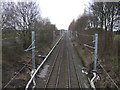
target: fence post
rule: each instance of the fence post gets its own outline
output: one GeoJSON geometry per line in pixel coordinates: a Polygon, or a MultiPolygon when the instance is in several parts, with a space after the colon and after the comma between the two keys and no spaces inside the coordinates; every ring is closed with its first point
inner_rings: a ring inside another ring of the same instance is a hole
{"type": "Polygon", "coordinates": [[[95,43],[94,56],[94,60],[93,71],[95,71],[96,73],[97,69],[96,71],[97,64],[97,60],[98,48],[98,34],[95,34],[95,43]]]}

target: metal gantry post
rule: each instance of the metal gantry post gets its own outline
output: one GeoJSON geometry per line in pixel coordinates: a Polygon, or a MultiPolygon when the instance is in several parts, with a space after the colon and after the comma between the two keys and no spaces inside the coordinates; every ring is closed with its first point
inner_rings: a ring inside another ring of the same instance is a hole
{"type": "Polygon", "coordinates": [[[35,33],[36,32],[32,31],[32,44],[33,42],[32,47],[32,69],[35,70],[35,33]]]}
{"type": "Polygon", "coordinates": [[[98,55],[97,57],[98,51],[98,34],[96,32],[94,36],[93,34],[93,41],[92,42],[94,43],[94,47],[86,44],[83,45],[90,48],[92,48],[94,50],[93,59],[93,70],[92,68],[93,75],[92,79],[90,81],[91,87],[94,89],[92,90],[96,90],[94,83],[94,81],[96,78],[97,76],[98,78],[97,72],[97,68],[96,70],[97,66],[97,59],[98,55]]]}
{"type": "MultiPolygon", "coordinates": [[[[32,76],[36,70],[35,59],[35,32],[33,30],[31,36],[32,34],[32,42],[30,46],[25,50],[26,52],[32,50],[32,65],[31,78],[32,76]],[[32,47],[31,48],[31,46],[32,46],[32,47]]],[[[35,76],[33,79],[33,87],[31,88],[35,88],[36,84],[35,80],[35,76]]],[[[26,90],[29,88],[27,86],[26,90]]]]}
{"type": "Polygon", "coordinates": [[[72,40],[72,30],[70,30],[70,36],[72,40]]]}
{"type": "Polygon", "coordinates": [[[97,69],[96,71],[97,63],[97,56],[98,52],[97,54],[98,50],[98,34],[95,34],[95,43],[94,56],[94,60],[93,71],[95,71],[96,73],[97,69]]]}
{"type": "Polygon", "coordinates": [[[76,40],[78,38],[77,31],[75,32],[76,36],[76,40]]]}
{"type": "Polygon", "coordinates": [[[60,30],[60,36],[62,36],[62,30],[60,30]]]}
{"type": "Polygon", "coordinates": [[[53,31],[53,44],[55,41],[55,31],[53,31]]]}
{"type": "MultiPolygon", "coordinates": [[[[32,67],[31,78],[34,73],[36,69],[35,62],[35,33],[36,32],[32,31],[32,67]]],[[[36,85],[35,78],[34,76],[33,83],[34,84],[32,88],[35,88],[36,85]]]]}

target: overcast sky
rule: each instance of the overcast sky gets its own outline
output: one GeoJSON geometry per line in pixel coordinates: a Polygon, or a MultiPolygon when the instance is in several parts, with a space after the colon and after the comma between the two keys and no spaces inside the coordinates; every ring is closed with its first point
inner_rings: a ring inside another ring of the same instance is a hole
{"type": "MultiPolygon", "coordinates": [[[[68,29],[68,27],[70,23],[73,19],[77,19],[84,11],[84,8],[88,6],[89,5],[88,3],[92,0],[34,0],[38,2],[36,3],[39,3],[41,11],[41,14],[43,18],[44,18],[48,17],[50,20],[52,24],[56,24],[57,28],[60,29],[68,29]]],[[[2,0],[5,1],[35,1],[33,0],[2,0]]]]}
{"type": "Polygon", "coordinates": [[[48,17],[53,24],[56,24],[57,28],[60,29],[68,29],[68,27],[71,21],[74,19],[78,18],[78,16],[80,16],[84,11],[85,5],[89,5],[87,4],[91,1],[89,0],[36,0],[39,2],[41,11],[42,17],[48,17]]]}

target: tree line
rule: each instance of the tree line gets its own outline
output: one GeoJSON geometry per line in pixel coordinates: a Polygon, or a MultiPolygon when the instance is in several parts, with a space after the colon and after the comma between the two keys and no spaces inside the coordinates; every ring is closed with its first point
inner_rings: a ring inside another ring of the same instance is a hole
{"type": "MultiPolygon", "coordinates": [[[[80,34],[85,34],[92,35],[96,33],[98,33],[99,38],[98,39],[98,58],[102,60],[99,61],[103,63],[107,71],[108,70],[111,73],[112,77],[117,76],[114,79],[119,86],[119,80],[117,80],[118,76],[119,64],[118,64],[120,57],[119,52],[120,54],[120,47],[119,49],[120,41],[120,34],[119,36],[120,30],[120,25],[119,27],[120,19],[120,2],[95,2],[91,4],[90,3],[89,7],[84,10],[84,13],[75,20],[72,21],[69,26],[69,30],[71,30],[74,37],[76,37],[76,41],[78,42],[78,45],[82,47],[83,50],[84,48],[83,44],[85,44],[93,40],[93,38],[81,36],[80,34]]],[[[88,53],[88,51],[84,54],[89,55],[88,53]]],[[[103,82],[98,85],[102,85],[104,81],[103,82]]],[[[91,60],[87,60],[86,62],[90,61],[91,60]]],[[[105,87],[104,84],[103,87],[105,87]]],[[[110,85],[107,86],[110,87],[110,85]]],[[[88,57],[90,56],[85,56],[88,57]]],[[[93,45],[92,43],[91,45],[93,45]]],[[[105,80],[107,80],[106,78],[105,80]]],[[[110,83],[109,81],[108,83],[110,83]]],[[[112,85],[111,86],[112,88],[112,85]]]]}
{"type": "Polygon", "coordinates": [[[89,8],[85,9],[84,14],[77,19],[76,22],[74,20],[72,21],[70,26],[69,29],[73,29],[75,27],[74,23],[75,25],[76,23],[76,28],[78,23],[80,28],[81,26],[81,30],[83,27],[84,29],[86,28],[90,29],[88,28],[99,28],[112,31],[115,30],[119,31],[120,29],[119,25],[120,19],[119,20],[120,16],[120,10],[119,12],[120,7],[120,3],[118,2],[96,2],[92,4],[91,4],[89,8]],[[84,22],[80,22],[83,20],[84,20],[84,22]]]}
{"type": "Polygon", "coordinates": [[[77,31],[79,33],[92,33],[96,32],[100,33],[99,38],[100,40],[104,40],[104,41],[101,47],[99,48],[103,48],[102,54],[103,53],[104,53],[108,51],[110,51],[111,45],[113,46],[113,43],[114,37],[116,33],[113,32],[120,32],[119,21],[120,23],[120,3],[118,2],[96,2],[91,4],[90,4],[89,8],[85,9],[84,14],[80,16],[77,20],[73,20],[70,24],[69,26],[69,30],[72,30],[73,32],[77,31]]]}
{"type": "MultiPolygon", "coordinates": [[[[41,17],[41,13],[39,5],[35,2],[33,1],[25,2],[5,2],[0,1],[0,22],[2,34],[2,58],[3,78],[2,82],[3,86],[13,77],[14,72],[15,72],[21,69],[25,62],[29,67],[28,61],[31,59],[31,51],[25,52],[24,50],[28,48],[31,44],[31,32],[34,31],[35,31],[35,53],[37,53],[36,57],[36,65],[40,63],[41,61],[41,60],[37,55],[41,54],[42,55],[46,55],[51,47],[53,46],[53,38],[53,36],[56,40],[58,36],[59,38],[59,31],[55,25],[50,22],[49,18],[43,18],[41,17]],[[53,32],[55,32],[55,37],[53,35],[53,32]]],[[[27,73],[27,78],[21,78],[21,82],[24,87],[24,85],[26,80],[27,81],[29,76],[27,73]],[[23,80],[24,82],[22,82],[23,80]]],[[[25,68],[26,71],[23,73],[26,77],[26,73],[30,71],[29,70],[28,68],[25,68]]]]}
{"type": "MultiPolygon", "coordinates": [[[[37,3],[32,1],[33,2],[16,2],[18,3],[12,2],[1,2],[0,4],[2,8],[1,11],[2,9],[1,17],[2,15],[2,31],[5,32],[5,30],[14,30],[18,36],[22,39],[23,43],[23,47],[25,48],[29,47],[28,46],[31,42],[31,30],[33,30],[37,32],[38,31],[47,30],[49,33],[49,30],[52,34],[52,31],[57,30],[56,26],[52,24],[51,23],[49,19],[47,18],[42,18],[41,15],[40,9],[38,4],[37,3]]],[[[49,35],[48,36],[49,38],[49,35]]]]}

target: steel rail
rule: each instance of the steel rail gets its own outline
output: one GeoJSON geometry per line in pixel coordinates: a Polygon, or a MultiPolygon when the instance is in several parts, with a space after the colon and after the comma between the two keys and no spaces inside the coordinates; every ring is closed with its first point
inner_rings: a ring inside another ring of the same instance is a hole
{"type": "Polygon", "coordinates": [[[50,80],[50,78],[54,69],[57,59],[58,56],[60,52],[61,48],[60,47],[62,47],[63,44],[59,47],[59,49],[56,56],[52,66],[52,68],[49,75],[46,83],[45,86],[44,90],[46,89],[48,84],[50,80]]]}
{"type": "Polygon", "coordinates": [[[68,56],[68,47],[67,49],[67,54],[68,66],[68,88],[71,88],[71,81],[70,68],[70,62],[68,56]]]}
{"type": "MultiPolygon", "coordinates": [[[[67,48],[67,54],[68,66],[68,88],[71,89],[71,81],[70,68],[70,62],[68,57],[68,53],[69,53],[68,47],[67,48]]],[[[68,35],[67,37],[69,39],[70,39],[68,35]]],[[[68,46],[68,41],[67,40],[67,44],[68,46]]]]}
{"type": "Polygon", "coordinates": [[[56,82],[55,89],[58,87],[60,75],[61,67],[63,60],[64,59],[62,59],[59,65],[58,73],[57,74],[57,78],[56,82]]]}
{"type": "Polygon", "coordinates": [[[70,54],[72,58],[72,62],[75,70],[75,72],[77,79],[79,87],[80,88],[82,89],[81,81],[79,80],[81,80],[78,75],[75,64],[73,59],[73,55],[70,51],[68,52],[72,54],[70,54]]]}
{"type": "Polygon", "coordinates": [[[74,65],[75,72],[77,79],[79,87],[80,88],[82,88],[79,78],[76,68],[75,64],[72,58],[73,67],[74,65]]]}
{"type": "Polygon", "coordinates": [[[45,59],[43,61],[38,67],[34,73],[31,78],[28,82],[25,88],[25,90],[27,90],[29,86],[34,78],[36,74],[41,67],[46,61],[55,48],[57,44],[58,44],[62,37],[62,35],[60,38],[50,51],[47,55],[45,59]]]}
{"type": "MultiPolygon", "coordinates": [[[[55,89],[58,87],[60,75],[61,67],[63,60],[64,59],[62,59],[59,65],[59,67],[57,75],[58,76],[57,79],[55,87],[55,89]]],[[[62,48],[62,52],[63,51],[64,48],[62,48]]],[[[64,42],[63,41],[63,43],[64,43],[64,42]]],[[[64,44],[64,46],[65,46],[65,45],[64,44]]],[[[63,54],[64,53],[62,53],[62,54],[63,54]]]]}

